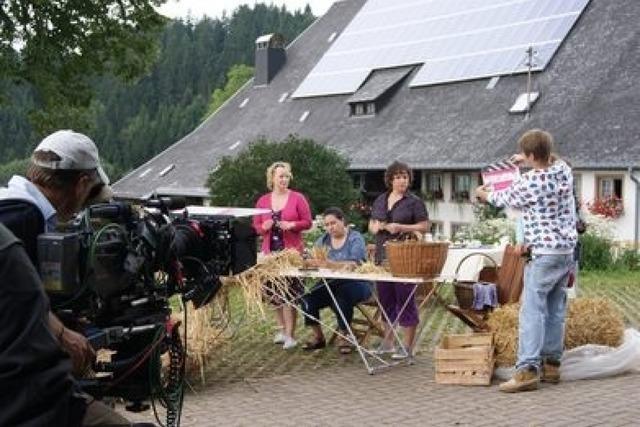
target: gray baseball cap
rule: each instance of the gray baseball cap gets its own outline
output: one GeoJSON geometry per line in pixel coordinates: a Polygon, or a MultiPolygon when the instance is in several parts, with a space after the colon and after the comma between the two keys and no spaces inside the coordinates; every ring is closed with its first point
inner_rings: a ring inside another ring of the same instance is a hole
{"type": "Polygon", "coordinates": [[[62,159],[58,161],[47,161],[37,160],[32,157],[32,161],[34,164],[44,168],[66,170],[91,170],[96,169],[102,183],[107,187],[110,181],[101,165],[97,148],[94,142],[86,135],[69,130],[59,130],[44,138],[33,152],[44,151],[49,151],[54,153],[62,159]]]}

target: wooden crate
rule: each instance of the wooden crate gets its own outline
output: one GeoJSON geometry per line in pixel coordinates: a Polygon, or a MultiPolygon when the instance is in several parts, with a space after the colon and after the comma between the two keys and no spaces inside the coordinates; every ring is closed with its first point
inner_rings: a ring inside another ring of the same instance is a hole
{"type": "Polygon", "coordinates": [[[490,385],[495,363],[493,333],[477,333],[476,334],[454,335],[445,335],[435,352],[435,375],[436,383],[441,384],[476,385],[490,385]]]}

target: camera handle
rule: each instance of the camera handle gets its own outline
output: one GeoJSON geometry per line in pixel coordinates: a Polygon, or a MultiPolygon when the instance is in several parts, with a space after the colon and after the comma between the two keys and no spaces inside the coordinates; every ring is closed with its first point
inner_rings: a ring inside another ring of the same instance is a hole
{"type": "Polygon", "coordinates": [[[130,327],[124,327],[118,326],[106,328],[86,338],[94,349],[98,349],[107,347],[113,344],[122,342],[130,336],[153,330],[159,326],[156,324],[145,325],[130,327]]]}

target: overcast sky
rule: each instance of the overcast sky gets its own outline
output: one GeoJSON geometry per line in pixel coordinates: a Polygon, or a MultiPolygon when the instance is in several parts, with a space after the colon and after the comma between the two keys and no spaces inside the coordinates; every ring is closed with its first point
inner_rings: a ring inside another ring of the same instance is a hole
{"type": "Polygon", "coordinates": [[[288,10],[302,9],[308,3],[311,7],[315,16],[323,15],[333,2],[333,0],[235,0],[169,0],[159,9],[162,14],[174,18],[185,17],[189,14],[196,19],[206,15],[210,17],[219,17],[225,9],[228,15],[241,4],[247,4],[252,5],[256,3],[261,3],[281,5],[285,4],[288,10]]]}

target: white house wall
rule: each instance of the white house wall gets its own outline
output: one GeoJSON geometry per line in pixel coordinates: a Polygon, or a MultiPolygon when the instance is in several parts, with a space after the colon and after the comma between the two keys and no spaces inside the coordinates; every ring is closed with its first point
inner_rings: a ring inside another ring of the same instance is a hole
{"type": "Polygon", "coordinates": [[[596,181],[598,176],[624,176],[622,188],[623,204],[623,213],[621,217],[615,221],[615,238],[620,241],[632,243],[635,237],[634,229],[635,225],[635,217],[638,213],[636,208],[637,202],[637,192],[636,185],[631,178],[628,172],[617,170],[600,170],[596,171],[576,171],[575,174],[581,177],[581,198],[585,210],[587,207],[587,203],[592,202],[596,197],[597,186],[596,181]]]}
{"type": "MultiPolygon", "coordinates": [[[[636,184],[631,180],[629,173],[618,170],[608,170],[588,171],[581,170],[575,172],[577,179],[581,180],[581,199],[585,210],[588,202],[594,201],[597,189],[596,182],[597,176],[623,176],[623,193],[624,213],[615,223],[615,239],[622,242],[633,243],[635,236],[634,232],[637,200],[636,184]]],[[[444,236],[450,237],[453,224],[470,223],[474,221],[472,202],[459,203],[450,201],[452,190],[452,173],[443,172],[443,185],[444,201],[426,202],[426,206],[429,213],[430,220],[442,223],[444,236]]],[[[477,173],[472,173],[472,190],[478,185],[477,178],[477,173]]],[[[427,188],[424,171],[421,176],[423,190],[427,188]]]]}

